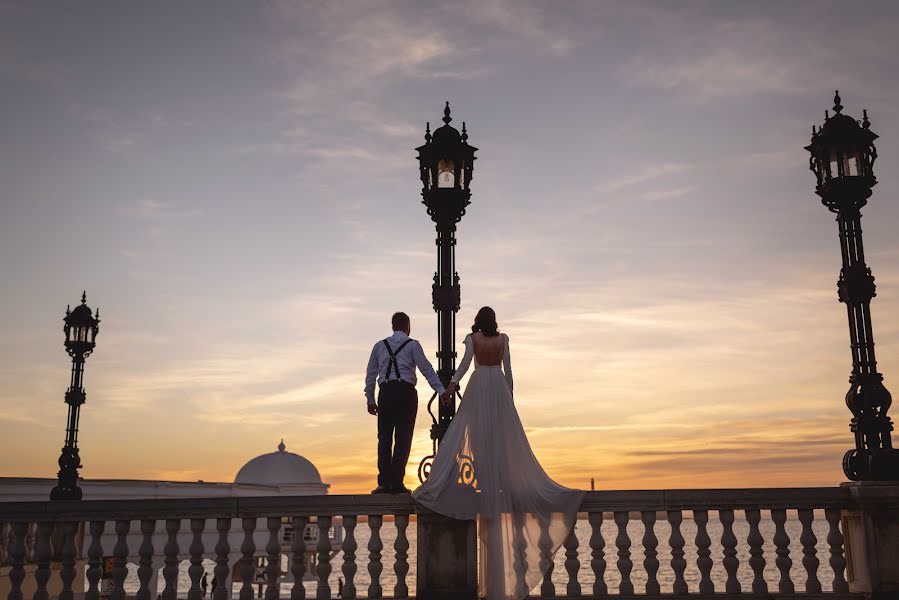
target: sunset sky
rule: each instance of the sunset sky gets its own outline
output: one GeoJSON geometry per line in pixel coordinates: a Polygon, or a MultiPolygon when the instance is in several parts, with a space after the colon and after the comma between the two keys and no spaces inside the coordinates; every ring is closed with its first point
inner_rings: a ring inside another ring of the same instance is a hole
{"type": "MultiPolygon", "coordinates": [[[[429,357],[435,352],[436,322],[429,297],[436,260],[434,228],[421,203],[415,148],[450,100],[455,124],[466,121],[471,143],[479,148],[471,205],[458,230],[457,264],[462,284],[459,342],[479,307],[490,304],[510,337],[517,405],[537,456],[554,479],[569,486],[619,489],[835,485],[844,479],[839,460],[852,443],[844,397],[850,363],[845,308],[836,301],[839,252],[836,223],[815,195],[804,146],[839,88],[847,113],[860,118],[865,107],[879,136],[878,185],[863,217],[867,257],[879,285],[873,307],[879,366],[894,394],[899,391],[899,5],[891,2],[515,2],[479,0],[428,5],[417,2],[0,2],[0,476],[54,477],[64,436],[69,360],[63,348],[62,317],[84,290],[103,318],[96,350],[88,362],[80,441],[84,477],[230,481],[245,462],[284,443],[316,464],[333,493],[367,492],[375,485],[375,420],[364,411],[363,376],[372,343],[388,335],[391,312],[405,310],[429,357]]],[[[428,446],[427,384],[419,379],[420,407],[407,485],[428,446]]]]}

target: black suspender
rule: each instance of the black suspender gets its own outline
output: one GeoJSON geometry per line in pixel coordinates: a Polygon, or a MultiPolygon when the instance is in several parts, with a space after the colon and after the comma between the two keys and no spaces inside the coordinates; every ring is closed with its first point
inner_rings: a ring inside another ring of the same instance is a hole
{"type": "Polygon", "coordinates": [[[398,348],[394,353],[386,338],[383,342],[389,354],[389,359],[384,378],[385,383],[389,378],[390,371],[392,365],[396,375],[396,379],[401,381],[400,373],[398,367],[397,356],[404,347],[412,341],[412,338],[407,338],[398,348]]]}

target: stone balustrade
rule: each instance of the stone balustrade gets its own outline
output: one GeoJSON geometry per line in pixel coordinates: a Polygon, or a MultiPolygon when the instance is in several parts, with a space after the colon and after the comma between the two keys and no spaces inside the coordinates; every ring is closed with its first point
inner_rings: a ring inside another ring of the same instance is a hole
{"type": "MultiPolygon", "coordinates": [[[[471,524],[444,519],[415,504],[409,496],[355,495],[200,499],[0,503],[0,569],[8,600],[52,600],[100,600],[104,557],[110,560],[102,541],[104,534],[112,535],[110,600],[148,600],[203,599],[200,580],[211,560],[218,585],[213,600],[266,598],[330,598],[336,595],[338,578],[342,579],[341,598],[415,597],[416,590],[433,590],[420,598],[473,598],[472,575],[478,566],[471,524]],[[258,583],[257,558],[265,557],[264,584],[258,583]],[[137,583],[128,590],[129,562],[135,564],[137,583]],[[318,535],[284,535],[286,525],[298,532],[316,529],[318,535]],[[339,523],[344,534],[336,541],[331,527],[339,523]],[[154,544],[155,533],[163,531],[167,542],[154,544]],[[232,532],[240,536],[239,548],[231,547],[232,532]],[[163,582],[154,581],[161,568],[163,582]]],[[[829,488],[614,491],[587,493],[576,528],[555,556],[542,544],[540,560],[549,567],[542,583],[531,592],[534,597],[662,597],[863,598],[862,592],[890,589],[889,568],[876,567],[878,550],[864,524],[872,513],[881,525],[897,514],[897,486],[881,486],[870,492],[849,486],[829,488]]]]}

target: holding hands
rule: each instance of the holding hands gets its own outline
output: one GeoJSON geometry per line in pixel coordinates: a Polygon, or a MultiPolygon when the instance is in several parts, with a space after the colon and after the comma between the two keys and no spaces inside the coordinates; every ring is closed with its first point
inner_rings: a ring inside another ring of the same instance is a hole
{"type": "Polygon", "coordinates": [[[450,382],[449,386],[447,386],[445,391],[440,397],[441,403],[445,406],[449,406],[452,402],[452,398],[454,393],[458,386],[455,382],[450,382]]]}

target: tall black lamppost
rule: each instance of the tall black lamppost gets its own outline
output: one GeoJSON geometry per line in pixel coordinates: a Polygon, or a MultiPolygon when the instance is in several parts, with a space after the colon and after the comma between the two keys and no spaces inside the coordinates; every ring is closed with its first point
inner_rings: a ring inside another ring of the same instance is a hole
{"type": "MultiPolygon", "coordinates": [[[[443,125],[431,134],[429,122],[426,129],[425,144],[417,148],[421,179],[423,203],[436,226],[437,266],[432,289],[433,306],[438,315],[438,375],[444,386],[448,385],[455,369],[455,316],[460,307],[460,295],[459,276],[455,269],[456,224],[460,222],[470,201],[470,183],[473,176],[474,153],[477,149],[467,143],[468,136],[464,122],[461,133],[451,125],[449,102],[444,109],[443,125]]],[[[434,421],[431,430],[434,452],[455,413],[455,397],[449,406],[439,405],[439,417],[435,418],[429,402],[429,410],[434,421]]],[[[423,460],[419,467],[419,477],[424,481],[429,471],[432,455],[423,460]]]]}
{"type": "Polygon", "coordinates": [[[72,367],[70,385],[65,394],[65,401],[68,406],[68,416],[65,443],[58,461],[60,467],[57,486],[51,491],[51,500],[81,500],[83,491],[77,486],[78,470],[81,466],[77,442],[80,406],[86,402],[86,394],[83,385],[84,366],[86,358],[90,355],[95,346],[95,340],[99,327],[99,309],[94,316],[86,303],[86,293],[83,293],[80,305],[73,310],[67,309],[64,320],[65,346],[68,353],[72,358],[72,367]]]}
{"type": "Polygon", "coordinates": [[[872,132],[866,110],[860,122],[842,112],[841,98],[836,92],[832,117],[825,111],[825,122],[818,131],[813,127],[811,142],[806,148],[811,154],[809,165],[817,180],[816,192],[826,207],[837,216],[842,257],[842,267],[837,284],[839,301],[846,305],[849,327],[853,366],[845,402],[852,413],[851,428],[855,438],[855,448],[844,454],[843,465],[844,473],[851,480],[899,480],[899,450],[892,448],[891,435],[894,426],[887,414],[892,398],[883,383],[883,376],[877,372],[870,303],[875,294],[874,277],[865,262],[859,211],[867,202],[877,182],[872,168],[878,154],[873,142],[878,136],[872,132]]]}

